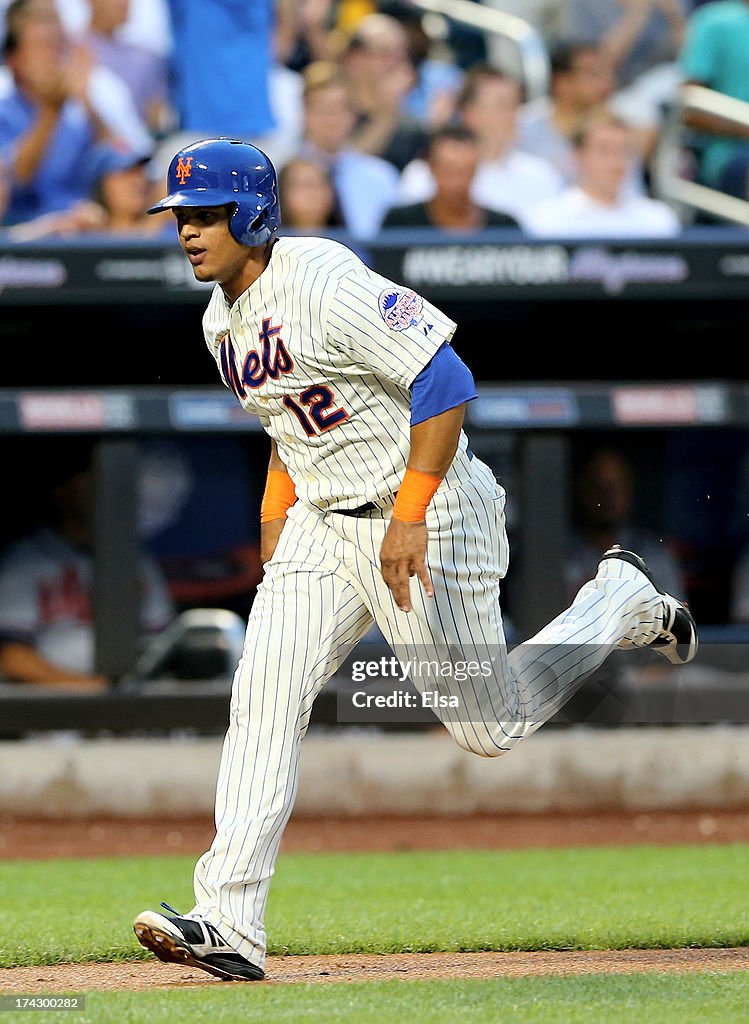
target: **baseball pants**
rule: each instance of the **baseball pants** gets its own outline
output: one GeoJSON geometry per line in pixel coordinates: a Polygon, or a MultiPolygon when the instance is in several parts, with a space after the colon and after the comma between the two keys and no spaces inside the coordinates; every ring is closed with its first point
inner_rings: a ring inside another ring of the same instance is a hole
{"type": "Polygon", "coordinates": [[[412,611],[399,610],[381,576],[378,556],[390,516],[389,508],[358,517],[322,512],[297,503],[291,510],[250,612],[244,650],[233,679],[229,719],[219,767],[215,813],[216,835],[210,848],[197,862],[194,873],[195,913],[210,921],[239,953],[261,967],[266,957],[265,907],[281,839],[296,799],[300,750],[317,694],[375,622],[400,662],[432,664],[447,659],[493,663],[489,676],[411,675],[413,686],[456,696],[459,709],[435,709],[456,742],[466,750],[487,757],[502,755],[549,720],[618,644],[646,644],[660,629],[660,600],[654,588],[633,567],[619,559],[604,560],[595,579],[583,586],[571,605],[531,639],[507,651],[499,602],[500,584],[508,565],[503,492],[486,463],[461,455],[461,484],[438,491],[426,515],[429,534],[427,562],[436,593],[427,598],[418,580],[411,580],[412,611]]]}

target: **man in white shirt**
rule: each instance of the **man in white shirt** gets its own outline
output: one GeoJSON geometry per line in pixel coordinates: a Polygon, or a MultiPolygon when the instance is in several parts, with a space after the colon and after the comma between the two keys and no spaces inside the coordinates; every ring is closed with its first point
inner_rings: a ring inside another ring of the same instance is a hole
{"type": "Polygon", "coordinates": [[[539,203],[527,210],[521,218],[522,227],[530,234],[541,237],[626,238],[673,237],[681,231],[681,223],[676,213],[668,204],[645,195],[633,195],[626,186],[636,154],[632,130],[626,123],[608,110],[594,114],[582,127],[574,140],[579,171],[577,182],[557,196],[539,203]]]}
{"type": "MultiPolygon", "coordinates": [[[[522,211],[530,205],[558,194],[564,187],[563,177],[550,161],[520,149],[517,143],[518,116],[522,100],[521,86],[512,76],[486,65],[476,65],[467,72],[457,106],[457,120],[472,133],[479,143],[479,164],[472,188],[472,199],[480,206],[520,218],[522,211]]],[[[418,158],[405,167],[401,175],[399,189],[399,201],[402,205],[430,200],[434,192],[434,184],[426,159],[418,158]]]]}

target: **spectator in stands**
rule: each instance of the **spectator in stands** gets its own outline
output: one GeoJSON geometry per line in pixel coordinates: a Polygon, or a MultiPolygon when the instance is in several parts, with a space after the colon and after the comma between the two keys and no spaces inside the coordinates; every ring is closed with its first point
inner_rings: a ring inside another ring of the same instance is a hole
{"type": "Polygon", "coordinates": [[[160,237],[173,242],[175,238],[174,224],[168,222],[156,228],[151,222],[157,218],[148,216],[146,211],[152,205],[154,184],[151,178],[149,159],[132,152],[111,150],[103,155],[96,168],[93,197],[101,212],[100,224],[90,229],[112,235],[146,238],[160,237]]]}
{"type": "Polygon", "coordinates": [[[94,163],[102,146],[114,141],[129,145],[128,136],[135,138],[138,152],[148,152],[152,142],[146,129],[132,133],[126,128],[119,136],[116,131],[116,107],[108,108],[94,96],[101,74],[95,80],[90,58],[80,47],[71,46],[54,7],[48,0],[13,0],[6,12],[4,58],[13,82],[0,99],[0,153],[11,168],[13,182],[5,222],[13,224],[49,213],[68,209],[81,200],[90,198],[94,163]]]}
{"type": "MultiPolygon", "coordinates": [[[[738,100],[749,102],[749,4],[746,0],[715,0],[700,7],[689,18],[684,45],[680,55],[680,63],[686,84],[700,85],[738,100]]],[[[749,126],[732,126],[712,114],[694,112],[685,114],[685,123],[697,132],[696,145],[698,162],[697,175],[700,183],[742,199],[749,199],[749,126]]]]}
{"type": "Polygon", "coordinates": [[[275,48],[276,59],[294,71],[301,72],[311,63],[335,59],[338,27],[334,0],[283,0],[278,0],[276,7],[275,48]]]}
{"type": "MultiPolygon", "coordinates": [[[[90,446],[67,441],[65,453],[57,453],[44,468],[52,502],[49,523],[10,544],[0,563],[0,670],[8,681],[33,684],[54,684],[76,690],[99,691],[107,689],[107,680],[95,672],[92,598],[94,579],[93,530],[93,491],[94,473],[90,446]]],[[[174,607],[159,567],[145,552],[139,566],[141,588],[141,626],[144,641],[164,629],[174,617],[174,607]]]]}
{"type": "MultiPolygon", "coordinates": [[[[62,29],[71,60],[70,66],[86,76],[85,89],[88,104],[105,126],[110,136],[136,149],[147,151],[151,145],[151,137],[146,123],[141,119],[126,82],[108,67],[94,59],[79,40],[79,33],[70,30],[60,14],[60,9],[66,6],[65,0],[12,0],[6,7],[4,19],[7,33],[16,29],[8,21],[18,24],[28,18],[39,21],[50,20],[62,29]]],[[[14,88],[13,74],[6,61],[0,68],[0,98],[10,94],[14,88]]]]}
{"type": "Polygon", "coordinates": [[[171,106],[167,58],[147,48],[133,44],[123,39],[120,34],[130,15],[131,0],[89,0],[90,22],[82,40],[98,63],[108,68],[122,79],[129,89],[140,118],[154,136],[158,137],[174,127],[174,113],[171,106]]]}
{"type": "Polygon", "coordinates": [[[101,209],[94,200],[80,200],[67,209],[43,214],[29,220],[8,226],[1,226],[11,198],[11,169],[0,162],[0,241],[9,243],[30,242],[45,238],[74,236],[84,231],[95,230],[102,225],[103,217],[101,209]]]}
{"type": "MultiPolygon", "coordinates": [[[[526,55],[530,56],[535,49],[537,57],[543,58],[550,42],[561,33],[561,23],[568,0],[478,0],[482,5],[492,10],[497,10],[508,16],[519,19],[519,30],[530,34],[518,46],[519,38],[516,33],[486,32],[486,55],[482,60],[522,80],[529,74],[528,84],[543,72],[542,63],[535,58],[526,63],[526,55]],[[538,37],[534,42],[531,35],[534,31],[538,37]]],[[[538,81],[533,91],[537,96],[541,91],[538,81]]]]}
{"type": "Polygon", "coordinates": [[[247,3],[236,0],[169,0],[173,41],[170,64],[171,98],[174,111],[174,130],[162,137],[154,166],[161,169],[163,179],[172,156],[177,150],[201,138],[227,136],[250,142],[264,150],[277,167],[292,155],[298,143],[301,129],[302,82],[299,75],[278,59],[275,40],[276,12],[275,0],[253,0],[247,3]],[[204,50],[206,40],[211,40],[211,60],[196,59],[204,50]]]}
{"type": "Polygon", "coordinates": [[[378,11],[361,19],[345,45],[339,61],[346,75],[348,93],[356,116],[355,130],[351,140],[354,148],[387,161],[400,171],[426,147],[428,129],[420,120],[407,112],[406,103],[417,82],[417,73],[410,53],[408,32],[396,18],[378,11]]]}
{"type": "MultiPolygon", "coordinates": [[[[479,162],[472,189],[473,200],[481,207],[505,213],[520,220],[522,211],[530,205],[558,194],[564,186],[564,179],[550,161],[520,149],[517,143],[518,129],[518,115],[522,98],[522,88],[515,78],[487,65],[477,65],[467,70],[456,110],[456,120],[476,137],[479,149],[479,162]]],[[[400,177],[399,198],[402,204],[425,201],[433,195],[434,184],[427,161],[420,157],[406,167],[400,177]]]]}
{"type": "Polygon", "coordinates": [[[639,156],[633,165],[630,185],[632,192],[640,194],[647,192],[647,163],[661,126],[662,118],[660,112],[654,114],[643,97],[615,92],[615,79],[611,60],[600,44],[583,39],[558,39],[549,45],[550,81],[549,93],[523,105],[519,114],[519,145],[523,150],[549,159],[563,176],[568,186],[576,181],[578,172],[573,136],[582,123],[595,111],[607,106],[618,114],[631,125],[639,156]]]}
{"type": "Polygon", "coordinates": [[[634,129],[639,148],[646,165],[656,146],[668,112],[678,99],[682,76],[677,61],[692,0],[572,0],[568,12],[567,31],[592,33],[610,59],[616,75],[616,90],[609,102],[612,109],[634,129]]]}
{"type": "Polygon", "coordinates": [[[465,128],[458,126],[447,126],[437,130],[432,134],[426,156],[426,160],[435,188],[434,194],[426,201],[392,208],[384,218],[383,227],[433,227],[446,232],[471,234],[492,227],[506,227],[519,228],[518,222],[510,215],[483,208],[474,201],[471,192],[479,160],[479,148],[474,136],[465,128]]]}
{"type": "Polygon", "coordinates": [[[585,37],[599,41],[613,63],[618,90],[628,87],[644,74],[660,66],[675,64],[682,43],[690,0],[569,0],[562,24],[562,33],[567,37],[585,37]]]}
{"type": "Polygon", "coordinates": [[[79,200],[66,210],[50,212],[16,224],[0,228],[0,240],[10,242],[33,242],[44,239],[55,238],[75,238],[83,234],[105,230],[105,216],[100,204],[93,200],[79,200]]]}
{"type": "Polygon", "coordinates": [[[579,170],[577,182],[559,195],[530,207],[520,218],[523,227],[529,234],[539,237],[602,238],[651,238],[676,236],[682,228],[676,213],[668,204],[645,195],[633,195],[628,187],[637,153],[632,130],[625,122],[607,110],[593,115],[578,132],[574,140],[579,170]]]}
{"type": "Polygon", "coordinates": [[[347,230],[355,239],[369,239],[375,235],[387,210],[397,200],[398,172],[388,161],[352,148],[352,135],[356,120],[347,89],[346,81],[335,64],[320,62],[309,65],[304,73],[303,116],[303,138],[297,155],[320,161],[331,173],[347,230]]]}
{"type": "Polygon", "coordinates": [[[684,594],[686,590],[685,574],[672,545],[666,540],[637,523],[634,468],[620,450],[603,446],[594,449],[580,465],[574,477],[573,498],[573,527],[566,567],[566,587],[569,601],[590,577],[590,569],[598,564],[600,553],[615,544],[638,552],[646,561],[664,590],[672,594],[684,594]]]}
{"type": "Polygon", "coordinates": [[[256,142],[275,127],[269,91],[269,76],[275,57],[273,36],[275,20],[274,0],[255,0],[251,3],[241,3],[236,0],[170,0],[173,43],[171,58],[172,94],[178,130],[195,139],[204,137],[229,136],[256,142]],[[204,49],[210,40],[210,59],[204,49]]]}
{"type": "Polygon", "coordinates": [[[584,38],[580,39],[557,39],[549,45],[550,80],[548,93],[522,105],[518,115],[518,145],[525,151],[546,159],[553,163],[568,185],[576,180],[578,169],[572,137],[592,112],[604,106],[614,93],[615,80],[610,60],[599,44],[584,38]]]}
{"type": "Polygon", "coordinates": [[[409,55],[415,71],[415,81],[413,87],[406,95],[403,106],[404,111],[430,130],[440,127],[449,121],[453,114],[464,76],[463,69],[458,66],[448,47],[444,45],[436,46],[434,41],[424,28],[424,12],[400,0],[386,0],[379,9],[396,17],[407,33],[409,55]]]}
{"type": "Polygon", "coordinates": [[[278,178],[283,228],[311,232],[329,229],[345,229],[345,222],[341,213],[334,185],[330,171],[318,161],[310,158],[297,157],[286,162],[279,172],[278,178]]]}
{"type": "MultiPolygon", "coordinates": [[[[163,58],[169,57],[173,45],[169,7],[169,0],[130,0],[127,19],[117,34],[122,41],[150,51],[163,58]]],[[[56,0],[56,5],[66,30],[70,35],[77,37],[86,31],[90,23],[91,11],[87,0],[56,0]]],[[[4,4],[6,0],[0,0],[4,4]]]]}

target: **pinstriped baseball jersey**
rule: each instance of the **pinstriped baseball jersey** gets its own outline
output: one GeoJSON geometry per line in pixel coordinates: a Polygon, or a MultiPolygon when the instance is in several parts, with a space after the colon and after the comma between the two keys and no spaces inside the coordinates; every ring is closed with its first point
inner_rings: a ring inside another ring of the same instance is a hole
{"type": "MultiPolygon", "coordinates": [[[[450,340],[457,324],[424,298],[370,270],[348,247],[327,238],[278,238],[267,268],[233,305],[228,304],[220,287],[216,285],[203,318],[204,337],[224,381],[247,411],[256,414],[265,430],[275,441],[301,501],[322,509],[348,508],[382,500],[396,492],[404,474],[410,448],[410,385],[443,343],[450,340]]],[[[454,486],[464,460],[458,458],[448,472],[443,486],[454,486]]],[[[468,440],[462,432],[458,451],[465,452],[468,440]]]]}

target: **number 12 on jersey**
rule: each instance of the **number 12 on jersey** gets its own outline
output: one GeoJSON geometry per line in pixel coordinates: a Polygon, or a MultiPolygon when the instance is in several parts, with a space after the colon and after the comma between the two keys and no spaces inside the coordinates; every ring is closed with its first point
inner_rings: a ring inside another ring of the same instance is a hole
{"type": "Polygon", "coordinates": [[[330,409],[334,401],[333,391],[327,385],[316,385],[307,388],[300,393],[298,402],[289,396],[284,396],[283,403],[297,418],[308,437],[327,430],[348,418],[348,413],[344,408],[330,409]],[[307,407],[305,412],[302,406],[307,407]]]}

